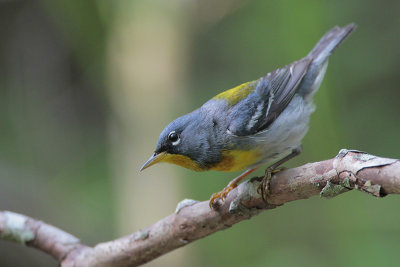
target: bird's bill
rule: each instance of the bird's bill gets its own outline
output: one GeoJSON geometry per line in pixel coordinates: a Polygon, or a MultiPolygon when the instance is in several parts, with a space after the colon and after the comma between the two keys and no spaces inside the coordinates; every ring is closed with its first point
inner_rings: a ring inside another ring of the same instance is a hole
{"type": "Polygon", "coordinates": [[[162,152],[160,153],[154,153],[144,164],[141,168],[140,171],[142,171],[155,164],[163,160],[163,159],[167,154],[166,152],[162,152]]]}

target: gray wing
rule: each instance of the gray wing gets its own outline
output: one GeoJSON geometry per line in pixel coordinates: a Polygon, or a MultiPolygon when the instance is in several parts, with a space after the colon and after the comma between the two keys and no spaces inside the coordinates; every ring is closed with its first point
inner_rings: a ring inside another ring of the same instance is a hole
{"type": "Polygon", "coordinates": [[[267,74],[266,76],[260,79],[254,91],[247,97],[234,106],[229,111],[229,116],[230,120],[228,129],[233,135],[242,136],[252,135],[268,128],[288,105],[292,99],[296,92],[299,84],[306,73],[313,58],[307,57],[267,74]]]}

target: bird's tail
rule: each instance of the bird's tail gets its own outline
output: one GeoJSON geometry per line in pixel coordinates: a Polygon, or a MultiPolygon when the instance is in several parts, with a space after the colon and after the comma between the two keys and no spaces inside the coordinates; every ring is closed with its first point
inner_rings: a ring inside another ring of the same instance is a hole
{"type": "Polygon", "coordinates": [[[311,99],[312,95],[317,91],[323,79],[327,66],[329,57],[338,46],[356,29],[356,25],[352,23],[342,27],[336,26],[326,33],[315,46],[308,55],[307,58],[311,58],[312,60],[309,68],[298,88],[298,93],[306,98],[311,99]]]}
{"type": "Polygon", "coordinates": [[[319,63],[323,63],[333,52],[356,28],[356,24],[352,23],[340,28],[337,26],[333,28],[324,35],[308,55],[308,56],[313,58],[313,62],[317,64],[319,63]]]}

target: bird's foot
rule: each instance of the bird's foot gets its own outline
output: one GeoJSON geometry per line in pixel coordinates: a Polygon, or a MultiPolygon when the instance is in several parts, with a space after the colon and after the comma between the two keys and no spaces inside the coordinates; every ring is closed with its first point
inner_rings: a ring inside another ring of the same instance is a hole
{"type": "Polygon", "coordinates": [[[257,190],[258,193],[261,194],[262,198],[263,198],[264,202],[267,202],[267,198],[270,192],[270,186],[271,180],[273,175],[287,168],[283,167],[278,168],[268,167],[265,172],[265,175],[260,184],[257,190]]]}
{"type": "Polygon", "coordinates": [[[211,209],[215,210],[217,209],[219,205],[219,200],[224,201],[229,192],[233,190],[236,186],[237,188],[237,184],[233,184],[229,183],[224,189],[219,192],[213,194],[210,199],[209,205],[211,209]]]}
{"type": "Polygon", "coordinates": [[[219,200],[220,200],[224,201],[229,192],[231,191],[238,186],[239,182],[257,169],[253,168],[247,170],[240,175],[238,176],[234,179],[221,191],[212,195],[209,204],[210,208],[214,210],[218,209],[219,205],[219,200]]]}

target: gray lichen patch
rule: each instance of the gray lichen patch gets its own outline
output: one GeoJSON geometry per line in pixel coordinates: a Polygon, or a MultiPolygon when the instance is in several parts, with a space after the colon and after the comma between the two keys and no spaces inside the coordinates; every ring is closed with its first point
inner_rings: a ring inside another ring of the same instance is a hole
{"type": "Polygon", "coordinates": [[[260,195],[259,189],[260,183],[263,180],[254,179],[254,178],[244,182],[247,183],[246,190],[247,194],[245,194],[246,199],[244,200],[248,200],[254,198],[258,198],[260,195]]]}
{"type": "Polygon", "coordinates": [[[4,231],[0,234],[1,239],[9,240],[18,242],[22,244],[26,244],[28,242],[33,240],[35,236],[33,232],[29,229],[26,227],[27,217],[24,216],[19,214],[7,211],[4,212],[5,218],[5,227],[4,231]]]}
{"type": "Polygon", "coordinates": [[[249,209],[244,205],[243,206],[243,202],[247,202],[253,198],[258,198],[260,195],[257,189],[259,188],[260,182],[258,179],[251,179],[247,181],[243,184],[246,185],[243,190],[239,190],[241,191],[237,198],[234,199],[230,204],[229,208],[229,212],[232,214],[236,214],[245,215],[249,213],[249,209]]]}
{"type": "Polygon", "coordinates": [[[150,234],[150,231],[147,229],[142,229],[135,233],[134,234],[133,238],[135,241],[140,240],[144,240],[148,238],[150,234]]]}
{"type": "Polygon", "coordinates": [[[180,212],[180,210],[184,208],[185,207],[193,205],[199,202],[200,201],[198,201],[191,199],[185,199],[181,201],[177,204],[177,206],[175,212],[176,214],[180,212]]]}
{"type": "Polygon", "coordinates": [[[338,158],[342,158],[342,157],[346,156],[349,151],[348,149],[341,149],[336,157],[338,158]]]}
{"type": "Polygon", "coordinates": [[[361,189],[366,192],[371,194],[377,197],[382,197],[381,189],[381,185],[378,184],[372,185],[371,181],[367,181],[361,189]]]}
{"type": "Polygon", "coordinates": [[[231,202],[229,207],[229,211],[231,214],[235,214],[237,213],[241,215],[245,215],[245,214],[249,213],[249,209],[246,207],[241,203],[241,199],[237,198],[231,202]]]}
{"type": "Polygon", "coordinates": [[[349,189],[351,188],[350,180],[347,176],[346,178],[344,178],[342,183],[341,184],[345,187],[349,189]]]}
{"type": "MultiPolygon", "coordinates": [[[[321,190],[320,195],[321,197],[330,198],[334,197],[342,193],[351,190],[341,184],[337,185],[332,183],[329,181],[328,181],[324,188],[321,190]]],[[[351,184],[349,183],[348,183],[349,185],[351,184]]]]}
{"type": "MultiPolygon", "coordinates": [[[[323,177],[324,176],[318,175],[315,176],[310,179],[311,184],[314,185],[319,188],[321,185],[320,183],[323,177]]],[[[294,189],[291,185],[289,190],[294,191],[294,189]]],[[[294,187],[296,187],[295,185],[294,187]]]]}
{"type": "MultiPolygon", "coordinates": [[[[249,218],[254,215],[260,212],[261,210],[262,209],[254,208],[250,208],[246,206],[242,203],[240,198],[237,198],[231,202],[229,208],[229,212],[232,214],[236,214],[245,217],[249,218]]],[[[271,209],[276,207],[276,205],[266,203],[266,208],[271,209]]]]}
{"type": "Polygon", "coordinates": [[[376,156],[366,153],[360,153],[355,155],[354,154],[354,158],[357,160],[360,160],[365,162],[376,158],[376,156]]]}
{"type": "Polygon", "coordinates": [[[342,158],[346,156],[349,152],[351,152],[359,154],[365,154],[371,156],[375,158],[375,156],[373,156],[363,151],[351,149],[350,150],[348,149],[341,149],[338,153],[337,158],[342,158]]]}

